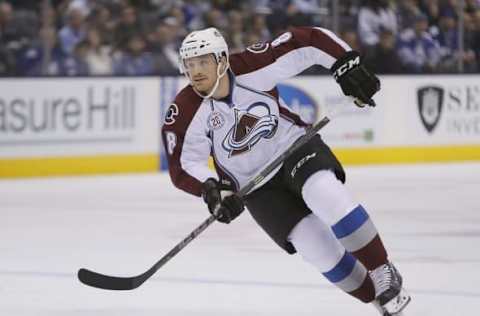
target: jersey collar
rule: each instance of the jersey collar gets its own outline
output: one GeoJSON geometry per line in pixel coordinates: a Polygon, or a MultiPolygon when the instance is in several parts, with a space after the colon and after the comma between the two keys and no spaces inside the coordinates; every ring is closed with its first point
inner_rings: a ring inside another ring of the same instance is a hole
{"type": "Polygon", "coordinates": [[[236,80],[235,76],[231,70],[230,69],[227,72],[228,77],[229,75],[229,93],[226,97],[219,99],[215,100],[217,101],[226,103],[228,106],[232,107],[234,106],[233,102],[233,98],[234,88],[236,85],[236,80]]]}

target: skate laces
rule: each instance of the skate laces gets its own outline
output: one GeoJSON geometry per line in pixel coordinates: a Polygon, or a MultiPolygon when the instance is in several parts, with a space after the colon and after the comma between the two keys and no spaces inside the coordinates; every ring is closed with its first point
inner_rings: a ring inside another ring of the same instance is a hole
{"type": "Polygon", "coordinates": [[[390,288],[393,281],[393,272],[392,268],[389,264],[385,264],[371,271],[370,272],[370,276],[373,281],[376,293],[376,296],[378,296],[389,289],[390,288]]]}

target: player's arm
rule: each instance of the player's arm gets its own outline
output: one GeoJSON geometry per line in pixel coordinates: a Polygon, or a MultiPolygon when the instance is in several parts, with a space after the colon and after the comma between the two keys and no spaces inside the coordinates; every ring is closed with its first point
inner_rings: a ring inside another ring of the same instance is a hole
{"type": "Polygon", "coordinates": [[[168,161],[170,178],[176,187],[191,194],[202,197],[210,212],[215,215],[218,221],[227,224],[240,215],[244,209],[244,204],[241,198],[228,192],[229,188],[224,187],[217,179],[217,174],[208,167],[208,161],[211,151],[211,141],[208,135],[208,128],[204,127],[205,118],[198,112],[201,99],[189,88],[185,88],[177,97],[167,111],[162,129],[162,137],[165,150],[168,161]]]}
{"type": "Polygon", "coordinates": [[[258,87],[264,90],[270,90],[278,83],[299,74],[313,65],[319,65],[330,70],[346,95],[351,96],[364,104],[373,104],[372,97],[375,92],[379,90],[380,84],[378,78],[365,68],[358,52],[352,51],[348,44],[338,37],[332,32],[323,28],[315,27],[293,27],[278,37],[270,43],[266,43],[263,47],[259,45],[250,47],[243,53],[232,56],[231,60],[232,68],[240,80],[244,78],[253,83],[258,87]]]}
{"type": "Polygon", "coordinates": [[[208,168],[208,160],[211,149],[210,141],[204,129],[201,125],[196,125],[198,120],[195,119],[196,111],[191,110],[192,105],[177,102],[172,104],[167,112],[164,124],[162,128],[162,139],[168,161],[169,172],[172,182],[178,188],[196,196],[201,196],[202,192],[202,185],[207,179],[212,178],[216,180],[217,176],[214,171],[208,168]]]}

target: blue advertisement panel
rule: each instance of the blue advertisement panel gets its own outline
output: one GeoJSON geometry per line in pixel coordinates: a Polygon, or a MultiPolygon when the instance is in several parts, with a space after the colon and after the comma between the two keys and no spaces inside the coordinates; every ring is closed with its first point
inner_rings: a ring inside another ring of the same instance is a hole
{"type": "Polygon", "coordinates": [[[296,86],[288,84],[279,84],[277,86],[279,91],[280,97],[284,100],[288,107],[298,114],[299,114],[303,121],[310,124],[314,123],[318,118],[318,106],[315,100],[304,90],[296,86]]]}

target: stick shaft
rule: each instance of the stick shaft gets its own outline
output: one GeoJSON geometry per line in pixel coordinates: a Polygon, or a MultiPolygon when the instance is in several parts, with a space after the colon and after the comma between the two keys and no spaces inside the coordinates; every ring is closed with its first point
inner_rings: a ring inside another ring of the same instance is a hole
{"type": "MultiPolygon", "coordinates": [[[[240,190],[236,194],[243,197],[253,188],[259,183],[261,182],[289,156],[300,147],[310,140],[317,132],[329,122],[329,118],[325,117],[320,121],[309,129],[308,129],[307,133],[298,140],[260,172],[255,178],[251,180],[240,190]]],[[[185,238],[173,248],[161,259],[157,263],[157,270],[172,258],[194,239],[199,235],[211,224],[217,219],[212,215],[204,221],[185,238]]]]}

